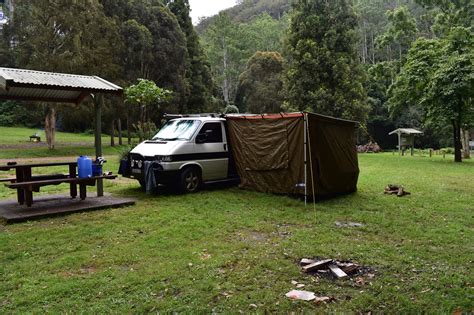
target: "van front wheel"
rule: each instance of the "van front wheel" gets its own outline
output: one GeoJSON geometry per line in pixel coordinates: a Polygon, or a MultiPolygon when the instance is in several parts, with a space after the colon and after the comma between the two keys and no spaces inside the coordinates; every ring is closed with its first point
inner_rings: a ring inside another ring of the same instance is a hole
{"type": "Polygon", "coordinates": [[[183,170],[181,174],[180,181],[180,188],[181,192],[186,193],[193,193],[199,191],[199,190],[201,186],[201,177],[200,173],[198,169],[194,167],[190,167],[183,170]]]}

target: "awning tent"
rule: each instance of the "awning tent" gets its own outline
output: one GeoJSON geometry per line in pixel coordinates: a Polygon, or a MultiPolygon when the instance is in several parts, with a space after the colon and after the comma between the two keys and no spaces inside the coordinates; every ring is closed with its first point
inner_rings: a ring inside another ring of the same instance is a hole
{"type": "Polygon", "coordinates": [[[229,137],[242,187],[259,191],[283,194],[303,195],[317,199],[356,191],[359,172],[356,148],[356,131],[358,123],[310,113],[292,113],[290,114],[255,115],[227,115],[229,137]]]}
{"type": "MultiPolygon", "coordinates": [[[[0,100],[9,100],[52,103],[79,104],[86,98],[91,96],[94,101],[95,107],[95,141],[96,157],[102,156],[101,131],[101,110],[103,103],[103,94],[111,94],[122,98],[123,94],[122,88],[97,76],[90,76],[47,72],[22,69],[6,68],[0,67],[0,100]]],[[[103,187],[100,180],[97,187],[99,196],[103,195],[103,187]]]]}

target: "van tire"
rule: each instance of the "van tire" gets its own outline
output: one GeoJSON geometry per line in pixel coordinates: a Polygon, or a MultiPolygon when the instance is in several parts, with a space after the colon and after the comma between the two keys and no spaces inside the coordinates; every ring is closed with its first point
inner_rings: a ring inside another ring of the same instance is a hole
{"type": "Polygon", "coordinates": [[[146,189],[146,184],[145,180],[140,180],[142,179],[138,180],[142,190],[145,191],[146,189]]]}
{"type": "Polygon", "coordinates": [[[179,191],[182,193],[194,193],[200,190],[202,184],[201,173],[199,168],[195,167],[188,167],[183,170],[182,171],[180,177],[180,181],[178,184],[179,191]]]}

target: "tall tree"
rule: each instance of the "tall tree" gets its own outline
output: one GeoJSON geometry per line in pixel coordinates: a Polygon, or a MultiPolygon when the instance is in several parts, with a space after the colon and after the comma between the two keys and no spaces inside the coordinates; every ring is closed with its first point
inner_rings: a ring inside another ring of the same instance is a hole
{"type": "Polygon", "coordinates": [[[211,99],[213,88],[213,83],[210,71],[210,67],[200,43],[199,38],[195,30],[190,17],[190,8],[188,0],[165,0],[170,10],[176,17],[181,29],[184,33],[186,38],[187,56],[187,66],[186,77],[189,88],[189,94],[187,100],[187,111],[192,112],[200,112],[207,108],[211,99]]]}
{"type": "MultiPolygon", "coordinates": [[[[132,51],[129,46],[125,53],[118,54],[124,58],[121,60],[122,74],[127,80],[122,84],[127,85],[140,78],[146,78],[153,81],[158,85],[173,91],[174,98],[166,109],[170,112],[181,112],[185,110],[189,94],[189,85],[186,78],[187,64],[187,56],[186,37],[179,24],[177,18],[161,0],[135,0],[131,1],[119,0],[100,0],[104,7],[105,14],[114,19],[121,29],[121,39],[123,43],[129,43],[138,51],[132,51]],[[142,65],[146,71],[141,71],[142,65]],[[142,60],[141,54],[145,56],[142,60]]],[[[161,118],[158,111],[153,118],[157,121],[161,118]]]]}
{"type": "Polygon", "coordinates": [[[336,0],[332,1],[320,0],[297,0],[294,5],[294,14],[291,20],[288,41],[288,60],[287,83],[288,99],[291,105],[301,110],[311,110],[319,113],[338,117],[365,121],[369,108],[365,91],[363,87],[364,73],[359,63],[355,46],[356,42],[355,29],[358,22],[348,0],[336,0]]]}
{"type": "Polygon", "coordinates": [[[239,76],[239,85],[236,98],[236,104],[239,108],[241,112],[258,113],[269,113],[280,112],[283,101],[283,92],[282,94],[283,84],[282,78],[283,72],[283,57],[277,52],[257,52],[249,60],[245,71],[239,76]]]}
{"type": "Polygon", "coordinates": [[[239,26],[231,21],[227,14],[221,12],[216,18],[204,36],[204,40],[208,58],[213,66],[212,71],[217,84],[220,86],[223,98],[226,104],[230,103],[234,96],[237,84],[238,76],[240,72],[239,66],[243,55],[243,51],[239,42],[239,26]]]}
{"type": "Polygon", "coordinates": [[[406,53],[411,43],[415,38],[418,32],[418,31],[415,19],[411,15],[407,7],[403,6],[387,11],[386,15],[388,20],[388,27],[384,33],[376,39],[381,47],[388,47],[394,44],[397,46],[399,59],[401,61],[404,53],[406,53]]]}
{"type": "Polygon", "coordinates": [[[125,72],[125,80],[129,82],[133,81],[137,78],[149,79],[152,75],[151,68],[154,61],[153,50],[153,36],[147,27],[141,24],[134,19],[130,19],[122,23],[120,29],[121,36],[127,43],[122,51],[121,55],[123,66],[127,67],[125,72]]]}
{"type": "Polygon", "coordinates": [[[212,19],[212,23],[202,35],[202,38],[215,80],[221,89],[221,95],[226,103],[232,102],[235,98],[239,76],[245,69],[248,60],[258,51],[275,51],[282,52],[283,40],[289,20],[288,15],[283,15],[278,20],[265,13],[255,17],[246,23],[241,23],[233,22],[226,13],[222,13],[212,19]]]}
{"type": "Polygon", "coordinates": [[[474,118],[474,60],[474,35],[470,29],[460,26],[451,29],[449,36],[439,39],[418,39],[413,45],[409,52],[407,60],[395,82],[390,89],[390,103],[394,114],[398,109],[413,105],[423,106],[425,113],[425,123],[441,127],[447,124],[451,124],[455,151],[455,162],[462,162],[461,149],[461,128],[466,127],[472,127],[474,118]]]}

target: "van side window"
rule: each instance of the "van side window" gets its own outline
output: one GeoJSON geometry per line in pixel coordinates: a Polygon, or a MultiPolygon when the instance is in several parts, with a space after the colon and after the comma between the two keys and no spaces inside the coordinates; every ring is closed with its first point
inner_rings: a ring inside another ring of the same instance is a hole
{"type": "Polygon", "coordinates": [[[220,122],[215,122],[217,123],[205,123],[201,129],[199,133],[200,134],[207,134],[207,138],[205,142],[208,143],[219,143],[223,142],[222,127],[220,122]]]}

